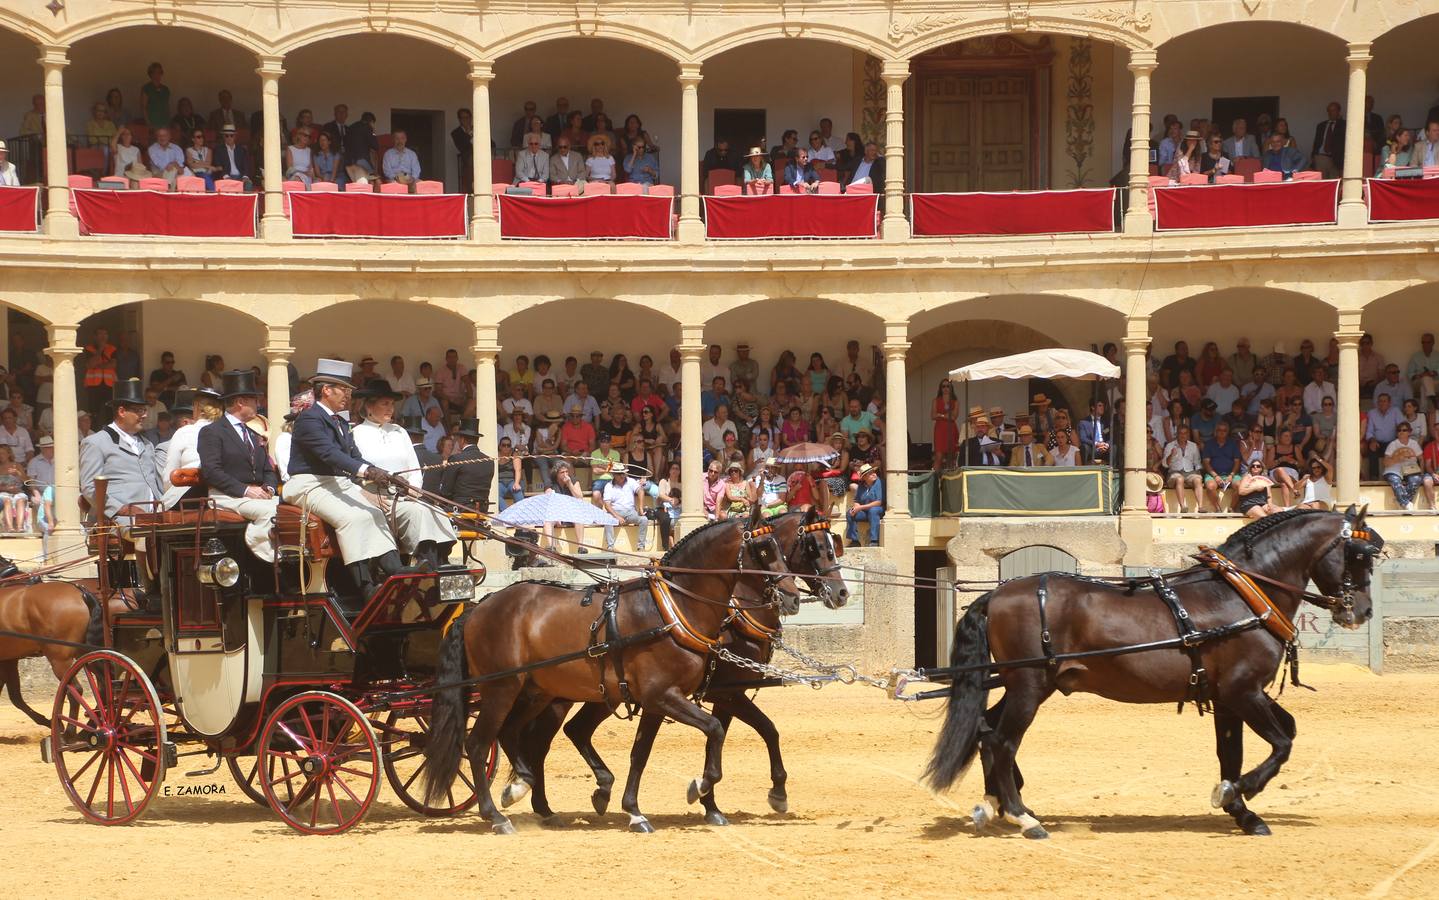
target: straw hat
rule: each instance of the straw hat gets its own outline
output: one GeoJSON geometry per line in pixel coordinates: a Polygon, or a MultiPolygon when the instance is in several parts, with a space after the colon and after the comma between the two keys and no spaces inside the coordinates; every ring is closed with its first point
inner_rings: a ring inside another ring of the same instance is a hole
{"type": "Polygon", "coordinates": [[[987,416],[983,407],[979,405],[970,406],[968,413],[968,419],[984,418],[987,416]]]}
{"type": "Polygon", "coordinates": [[[858,477],[862,478],[869,474],[874,473],[878,471],[874,465],[866,463],[860,466],[857,473],[858,477]]]}
{"type": "Polygon", "coordinates": [[[1145,481],[1147,493],[1158,493],[1163,491],[1164,487],[1163,478],[1157,473],[1151,472],[1146,474],[1145,481]]]}
{"type": "Polygon", "coordinates": [[[1031,402],[1031,406],[1042,407],[1048,406],[1051,403],[1044,393],[1037,393],[1033,395],[1031,402]]]}
{"type": "Polygon", "coordinates": [[[1200,133],[1196,130],[1190,130],[1185,133],[1184,138],[1185,141],[1194,140],[1200,140],[1200,133]]]}
{"type": "Polygon", "coordinates": [[[1004,412],[1003,408],[999,406],[994,406],[989,409],[989,414],[991,417],[996,416],[1003,416],[1004,412]]]}
{"type": "Polygon", "coordinates": [[[764,151],[761,147],[755,146],[757,147],[751,147],[747,153],[746,156],[751,158],[757,156],[762,157],[766,156],[764,151]]]}
{"type": "Polygon", "coordinates": [[[1019,426],[1016,434],[1021,437],[1026,436],[1033,436],[1033,429],[1028,424],[1019,426]]]}

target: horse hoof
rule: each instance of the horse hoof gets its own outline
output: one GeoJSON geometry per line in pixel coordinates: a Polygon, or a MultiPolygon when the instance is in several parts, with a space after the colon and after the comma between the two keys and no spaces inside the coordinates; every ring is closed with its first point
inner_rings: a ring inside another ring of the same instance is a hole
{"type": "Polygon", "coordinates": [[[515,828],[509,820],[492,823],[492,832],[498,835],[513,835],[517,833],[515,828]]]}
{"type": "Polygon", "coordinates": [[[715,826],[728,826],[729,822],[727,818],[717,810],[706,812],[704,818],[706,823],[715,826]]]}
{"type": "Polygon", "coordinates": [[[708,794],[709,790],[704,784],[703,779],[697,778],[691,781],[688,787],[687,794],[687,799],[689,804],[697,803],[700,799],[708,794]]]}
{"type": "Polygon", "coordinates": [[[654,833],[655,829],[644,816],[632,815],[629,830],[633,833],[647,834],[654,833]]]}
{"type": "Polygon", "coordinates": [[[509,808],[529,794],[531,786],[523,781],[514,781],[507,784],[503,789],[501,795],[501,802],[502,808],[509,808]]]}
{"type": "Polygon", "coordinates": [[[784,793],[772,790],[768,795],[768,802],[771,808],[774,812],[783,814],[788,812],[788,807],[787,798],[784,793]]]}
{"type": "Polygon", "coordinates": [[[1234,783],[1223,779],[1213,790],[1211,794],[1211,804],[1214,808],[1221,809],[1238,799],[1238,792],[1234,783]]]}
{"type": "Polygon", "coordinates": [[[1251,820],[1242,823],[1242,828],[1247,835],[1254,836],[1271,836],[1272,832],[1265,822],[1257,816],[1253,816],[1251,820]]]}
{"type": "Polygon", "coordinates": [[[984,830],[993,822],[994,816],[991,810],[984,804],[974,806],[971,813],[972,820],[977,830],[984,830]]]}
{"type": "Polygon", "coordinates": [[[611,797],[611,792],[606,789],[596,789],[592,794],[592,805],[598,815],[603,815],[606,813],[611,797]]]}
{"type": "Polygon", "coordinates": [[[1046,829],[1039,825],[1034,825],[1025,829],[1021,832],[1023,837],[1028,839],[1037,840],[1048,839],[1049,835],[1046,829]]]}
{"type": "Polygon", "coordinates": [[[564,828],[566,823],[556,814],[551,813],[545,816],[540,819],[540,825],[545,828],[554,829],[564,828]]]}

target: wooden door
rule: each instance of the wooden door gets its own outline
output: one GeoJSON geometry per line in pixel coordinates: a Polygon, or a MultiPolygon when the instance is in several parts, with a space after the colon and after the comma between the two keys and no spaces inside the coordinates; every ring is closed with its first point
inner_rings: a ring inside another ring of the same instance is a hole
{"type": "Polygon", "coordinates": [[[1031,188],[1031,77],[1027,73],[995,75],[933,75],[923,81],[923,190],[934,192],[1002,191],[1031,188]]]}
{"type": "Polygon", "coordinates": [[[924,191],[939,192],[963,192],[976,190],[975,103],[976,78],[957,75],[944,75],[927,78],[924,83],[924,120],[926,124],[924,147],[924,191]]]}
{"type": "Polygon", "coordinates": [[[1034,187],[1030,182],[1030,105],[1031,87],[1029,74],[987,76],[976,79],[977,147],[979,190],[990,191],[1024,190],[1034,187]]]}

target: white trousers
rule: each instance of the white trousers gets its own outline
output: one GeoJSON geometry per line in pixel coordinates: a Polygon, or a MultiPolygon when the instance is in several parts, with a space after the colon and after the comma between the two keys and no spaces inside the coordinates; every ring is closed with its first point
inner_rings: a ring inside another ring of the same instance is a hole
{"type": "Polygon", "coordinates": [[[398,549],[383,512],[368,499],[358,484],[346,477],[297,474],[290,477],[283,487],[283,496],[286,502],[299,506],[335,528],[343,561],[347,564],[377,557],[398,549]]]}
{"type": "Polygon", "coordinates": [[[407,499],[396,500],[393,517],[395,537],[400,549],[407,554],[412,554],[420,542],[429,541],[440,543],[454,542],[457,538],[448,518],[430,506],[407,499]]]}
{"type": "Polygon", "coordinates": [[[242,516],[248,521],[245,537],[246,545],[255,556],[265,562],[272,563],[276,557],[272,539],[272,530],[279,498],[260,499],[232,497],[212,490],[210,494],[211,500],[217,508],[233,512],[242,516]]]}

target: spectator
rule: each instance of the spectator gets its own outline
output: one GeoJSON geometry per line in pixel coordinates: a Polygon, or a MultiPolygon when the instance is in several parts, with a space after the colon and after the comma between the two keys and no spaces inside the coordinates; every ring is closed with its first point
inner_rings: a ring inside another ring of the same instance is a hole
{"type": "Polygon", "coordinates": [[[1307,462],[1307,472],[1298,485],[1299,499],[1298,506],[1304,508],[1328,510],[1332,507],[1332,490],[1330,482],[1332,474],[1332,466],[1322,457],[1311,456],[1307,462]]]}
{"type": "Polygon", "coordinates": [[[564,400],[557,394],[555,382],[552,378],[545,378],[541,383],[541,390],[534,398],[531,405],[536,426],[542,421],[553,421],[557,423],[563,418],[564,400]],[[548,419],[549,414],[554,414],[553,420],[548,419]]]}
{"type": "Polygon", "coordinates": [[[191,146],[185,150],[185,167],[193,176],[201,178],[205,184],[207,191],[214,191],[216,169],[213,163],[213,157],[212,150],[206,144],[204,131],[196,128],[191,134],[191,146]]]}
{"type": "Polygon", "coordinates": [[[1272,401],[1275,396],[1275,388],[1268,380],[1266,368],[1261,364],[1253,368],[1250,380],[1240,388],[1240,396],[1247,404],[1246,409],[1247,415],[1251,418],[1257,417],[1260,413],[1261,404],[1266,400],[1272,401]]]}
{"type": "Polygon", "coordinates": [[[505,398],[500,404],[500,414],[507,419],[516,412],[520,412],[527,420],[533,418],[534,410],[530,401],[525,395],[524,385],[520,383],[510,383],[510,396],[505,398]]]}
{"type": "Polygon", "coordinates": [[[1430,120],[1426,125],[1424,136],[1416,143],[1411,160],[1412,165],[1427,167],[1439,166],[1439,121],[1430,120]]]}
{"type": "Polygon", "coordinates": [[[1215,402],[1218,409],[1229,411],[1236,400],[1240,399],[1241,389],[1233,383],[1233,373],[1229,368],[1224,368],[1219,371],[1217,380],[1209,384],[1205,396],[1215,402]]]}
{"type": "MultiPolygon", "coordinates": [[[[609,147],[613,148],[620,145],[620,135],[614,130],[612,121],[606,114],[600,113],[596,118],[596,127],[584,129],[588,132],[587,141],[592,140],[596,137],[602,137],[606,140],[609,147]]],[[[658,153],[658,147],[653,145],[649,149],[653,152],[658,153]]]]}
{"type": "Polygon", "coordinates": [[[1199,171],[1210,176],[1209,180],[1212,184],[1219,177],[1230,173],[1232,159],[1223,152],[1223,140],[1217,135],[1211,135],[1207,140],[1207,151],[1201,156],[1199,171]]]}
{"type": "Polygon", "coordinates": [[[1090,404],[1090,415],[1079,423],[1079,441],[1083,460],[1086,465],[1103,464],[1110,460],[1110,435],[1105,418],[1105,402],[1101,399],[1093,399],[1090,404]]]}
{"type": "MultiPolygon", "coordinates": [[[[549,157],[543,152],[538,134],[532,132],[525,134],[525,149],[517,155],[515,162],[514,185],[528,182],[549,183],[550,162],[549,157]]],[[[568,141],[568,137],[562,140],[568,141]]]]}
{"type": "Polygon", "coordinates": [[[1224,493],[1237,486],[1243,474],[1241,447],[1231,434],[1227,423],[1220,421],[1215,426],[1212,438],[1205,442],[1201,455],[1205,472],[1203,482],[1212,512],[1222,512],[1221,498],[1224,493]]]}
{"type": "Polygon", "coordinates": [[[1182,340],[1175,343],[1175,352],[1164,359],[1160,366],[1159,372],[1161,384],[1167,389],[1173,390],[1179,386],[1179,376],[1181,372],[1187,371],[1193,376],[1196,369],[1196,361],[1190,356],[1187,342],[1182,340]]]}
{"type": "Polygon", "coordinates": [[[641,466],[656,474],[664,470],[664,463],[667,441],[664,431],[659,423],[658,414],[654,406],[641,406],[638,415],[638,420],[631,438],[630,458],[641,466]]]}
{"type": "Polygon", "coordinates": [[[630,148],[625,158],[624,169],[628,181],[647,186],[659,183],[660,173],[658,159],[649,149],[647,144],[641,140],[637,140],[630,144],[630,148]]]}
{"type": "Polygon", "coordinates": [[[560,430],[560,442],[564,455],[588,457],[597,446],[597,436],[594,426],[583,418],[579,408],[573,406],[566,408],[565,421],[560,430]]]}
{"type": "Polygon", "coordinates": [[[1237,510],[1249,519],[1258,519],[1278,512],[1282,509],[1270,502],[1270,488],[1275,484],[1265,473],[1265,462],[1259,458],[1251,461],[1236,488],[1237,510]]]}
{"type": "Polygon", "coordinates": [[[617,177],[617,168],[616,163],[611,153],[611,148],[608,140],[601,136],[597,136],[587,145],[591,155],[585,160],[586,172],[586,180],[614,184],[617,177]]]}
{"type": "Polygon", "coordinates": [[[601,501],[604,487],[609,484],[612,469],[621,463],[621,455],[612,445],[610,434],[605,431],[599,431],[596,449],[590,453],[590,464],[592,472],[592,497],[597,506],[601,501]]]}
{"type": "Polygon", "coordinates": [[[523,136],[530,126],[530,120],[537,116],[537,103],[533,100],[528,100],[523,103],[522,114],[513,122],[510,139],[509,146],[518,149],[524,147],[523,136]]]}
{"type": "Polygon", "coordinates": [[[772,167],[766,159],[762,148],[756,146],[750,148],[747,154],[747,160],[741,171],[745,188],[747,192],[755,194],[767,193],[772,189],[773,183],[772,167]]]}
{"type": "Polygon", "coordinates": [[[573,145],[583,145],[589,140],[589,134],[583,127],[583,116],[578,110],[569,112],[566,122],[566,127],[558,133],[553,135],[553,139],[557,141],[567,137],[573,145]]]}
{"type": "Polygon", "coordinates": [[[340,152],[344,152],[348,135],[351,128],[348,122],[348,106],[342,103],[334,106],[332,111],[333,119],[322,127],[323,132],[330,135],[333,144],[340,152]]]}
{"type": "Polygon", "coordinates": [[[1005,461],[1002,454],[1002,445],[990,436],[990,421],[985,417],[983,408],[979,406],[972,406],[969,411],[969,425],[971,436],[962,445],[959,461],[959,466],[976,466],[1003,465],[1005,461]]]}
{"type": "Polygon", "coordinates": [[[34,411],[32,407],[24,402],[24,394],[19,388],[12,388],[9,395],[10,401],[6,408],[11,409],[16,415],[17,424],[23,429],[34,431],[34,411]]]}
{"type": "Polygon", "coordinates": [[[431,451],[438,451],[439,441],[445,437],[447,432],[440,407],[432,406],[426,409],[423,415],[422,425],[424,446],[431,451]]]}
{"type": "Polygon", "coordinates": [[[325,131],[320,131],[317,140],[317,145],[312,152],[312,173],[315,181],[327,182],[342,186],[345,182],[342,154],[336,150],[331,135],[325,131]]]}
{"type": "Polygon", "coordinates": [[[145,113],[144,118],[147,125],[152,129],[165,128],[170,122],[170,88],[164,84],[164,68],[159,62],[152,62],[147,68],[148,81],[141,87],[140,92],[145,113]]]}
{"type": "Polygon", "coordinates": [[[105,102],[108,113],[108,119],[116,124],[117,128],[129,125],[136,117],[125,107],[122,92],[117,88],[113,87],[107,91],[105,102]]]}
{"type": "Polygon", "coordinates": [[[578,153],[572,151],[570,140],[562,137],[556,144],[556,153],[549,159],[548,180],[551,185],[567,184],[582,187],[586,179],[586,168],[584,158],[578,153]]]}
{"type": "Polygon", "coordinates": [[[709,172],[714,171],[727,171],[738,174],[741,165],[740,160],[731,153],[730,141],[722,138],[717,140],[714,146],[706,152],[701,164],[701,177],[702,185],[708,186],[709,172]]]}
{"type": "Polygon", "coordinates": [[[1282,506],[1290,506],[1298,495],[1298,484],[1302,467],[1299,447],[1293,443],[1291,432],[1285,431],[1279,434],[1276,443],[1269,449],[1268,460],[1271,478],[1281,487],[1282,506]]]}
{"type": "Polygon", "coordinates": [[[798,193],[817,193],[820,177],[811,162],[806,148],[798,148],[791,161],[786,165],[784,175],[785,183],[798,193]]]}
{"type": "MultiPolygon", "coordinates": [[[[18,171],[15,165],[8,161],[8,149],[4,141],[0,139],[0,186],[9,187],[20,187],[20,181],[18,171]]],[[[138,149],[135,154],[138,158],[138,149]]]]}
{"type": "Polygon", "coordinates": [[[514,451],[514,447],[511,437],[501,436],[498,440],[496,467],[499,492],[498,510],[502,513],[506,508],[525,498],[524,483],[520,458],[514,451]]]}
{"type": "Polygon", "coordinates": [[[788,481],[779,472],[775,461],[771,456],[758,461],[753,476],[750,480],[752,494],[759,505],[761,517],[768,518],[784,514],[788,509],[788,481]]]}
{"type": "Polygon", "coordinates": [[[405,131],[397,129],[392,132],[393,146],[385,151],[382,167],[383,176],[387,182],[404,184],[411,187],[421,179],[421,172],[418,158],[414,150],[407,147],[407,135],[405,131]]]}
{"type": "Polygon", "coordinates": [[[1285,145],[1285,137],[1277,132],[1270,135],[1268,149],[1262,158],[1263,169],[1282,172],[1286,179],[1290,178],[1294,172],[1303,168],[1304,162],[1303,156],[1298,150],[1285,145]]]}
{"type": "Polygon", "coordinates": [[[1372,398],[1374,389],[1382,378],[1385,367],[1384,358],[1373,349],[1374,342],[1372,335],[1366,333],[1359,340],[1358,368],[1360,395],[1362,399],[1372,398]]]}
{"type": "Polygon", "coordinates": [[[743,477],[744,467],[738,460],[725,463],[726,475],[716,501],[716,514],[718,519],[738,518],[748,516],[756,498],[752,487],[743,477]]]}
{"type": "Polygon", "coordinates": [[[723,475],[723,467],[718,459],[711,459],[706,465],[705,482],[702,488],[703,494],[702,504],[708,519],[715,520],[718,516],[720,504],[719,499],[723,493],[726,480],[723,475]]]}
{"type": "Polygon", "coordinates": [[[183,97],[178,101],[176,114],[170,124],[171,129],[178,135],[182,136],[191,134],[196,131],[203,131],[205,124],[205,120],[195,113],[192,101],[187,97],[183,97]]]}
{"type": "MultiPolygon", "coordinates": [[[[575,475],[574,469],[569,461],[559,460],[553,471],[553,480],[544,485],[544,493],[556,493],[582,500],[586,499],[575,475]]],[[[555,537],[556,527],[567,523],[547,522],[543,525],[544,545],[555,551],[559,551],[559,544],[555,537]]],[[[585,525],[573,522],[577,554],[588,554],[588,548],[584,546],[585,525]]]]}
{"type": "Polygon", "coordinates": [[[557,137],[567,126],[569,115],[569,100],[565,97],[558,97],[555,102],[555,112],[545,122],[546,131],[550,133],[552,137],[557,137]]]}
{"type": "Polygon", "coordinates": [[[348,181],[361,184],[366,183],[379,172],[378,141],[374,132],[375,115],[369,111],[362,113],[359,123],[344,129],[345,136],[341,143],[348,181]]]}
{"type": "Polygon", "coordinates": [[[1364,435],[1364,456],[1368,464],[1368,478],[1375,479],[1380,476],[1380,465],[1388,466],[1387,456],[1389,447],[1396,441],[1399,426],[1409,424],[1403,420],[1402,411],[1392,405],[1389,395],[1383,394],[1376,399],[1375,407],[1367,413],[1364,435]]]}
{"type": "MultiPolygon", "coordinates": [[[[528,123],[527,129],[521,138],[520,147],[528,147],[532,135],[538,138],[540,149],[547,152],[551,149],[552,145],[558,138],[552,140],[551,136],[544,128],[543,120],[538,116],[532,116],[528,123]]],[[[574,143],[564,138],[574,146],[583,146],[585,142],[574,143]]]]}
{"type": "MultiPolygon", "coordinates": [[[[933,423],[933,468],[939,470],[952,467],[958,446],[959,431],[957,423],[958,409],[958,401],[954,394],[952,383],[946,379],[941,381],[935,398],[931,406],[931,416],[933,423]]],[[[1022,463],[1027,466],[1033,463],[1022,463]]]]}
{"type": "Polygon", "coordinates": [[[250,190],[252,168],[248,148],[237,143],[236,125],[225,125],[220,129],[221,143],[213,152],[213,162],[215,173],[220,179],[237,180],[242,182],[245,190],[250,190]]]}
{"type": "Polygon", "coordinates": [[[8,446],[0,444],[0,512],[3,512],[3,530],[10,533],[22,533],[30,530],[30,513],[29,506],[30,496],[25,486],[25,467],[18,462],[8,446]]]}
{"type": "Polygon", "coordinates": [[[1073,446],[1071,432],[1068,428],[1057,427],[1051,432],[1049,442],[1053,444],[1051,454],[1054,466],[1077,466],[1082,464],[1081,456],[1077,447],[1073,446]]]}
{"type": "Polygon", "coordinates": [[[816,130],[810,133],[807,150],[811,164],[817,169],[828,167],[833,168],[836,160],[834,151],[829,147],[820,131],[816,130]]]}
{"type": "Polygon", "coordinates": [[[1015,467],[1041,467],[1054,465],[1054,460],[1045,447],[1035,442],[1033,429],[1029,424],[1023,424],[1018,427],[1017,434],[1018,443],[1010,452],[1009,465],[1015,467]]]}
{"type": "Polygon", "coordinates": [[[444,411],[441,401],[434,394],[434,383],[429,379],[421,377],[414,382],[414,392],[402,404],[400,418],[426,417],[432,408],[439,410],[442,416],[444,411]]]}
{"type": "Polygon", "coordinates": [[[1175,489],[1181,513],[1202,511],[1203,504],[1201,492],[1202,479],[1201,472],[1203,465],[1199,447],[1190,438],[1191,433],[1188,425],[1182,423],[1177,426],[1175,439],[1166,445],[1163,452],[1163,464],[1168,476],[1168,486],[1175,489]],[[1185,491],[1186,487],[1192,492],[1194,501],[1192,508],[1188,503],[1185,491]]]}
{"type": "Polygon", "coordinates": [[[863,140],[857,133],[851,132],[846,134],[842,147],[836,151],[835,165],[839,182],[844,185],[854,182],[854,171],[866,154],[863,140]]]}
{"type": "Polygon", "coordinates": [[[1372,395],[1375,399],[1382,394],[1390,395],[1392,405],[1402,408],[1403,404],[1413,398],[1412,387],[1408,381],[1402,379],[1398,364],[1388,363],[1384,368],[1383,373],[1384,379],[1374,386],[1372,390],[1372,395]]]}
{"type": "Polygon", "coordinates": [[[863,155],[854,167],[852,176],[846,185],[869,184],[873,186],[876,192],[882,191],[885,183],[886,173],[885,159],[878,152],[878,146],[874,141],[865,142],[863,155]]]}
{"type": "Polygon", "coordinates": [[[457,112],[457,126],[449,133],[457,154],[457,170],[459,174],[459,189],[461,193],[469,194],[473,192],[474,159],[473,152],[473,119],[471,111],[467,108],[459,108],[457,112]]]}
{"type": "Polygon", "coordinates": [[[174,391],[186,384],[186,377],[184,372],[175,368],[175,357],[169,350],[162,352],[160,368],[152,371],[149,376],[148,385],[159,390],[159,399],[168,406],[174,403],[174,391]]]}
{"type": "Polygon", "coordinates": [[[600,98],[593,98],[590,102],[590,113],[583,117],[582,126],[589,131],[594,131],[597,117],[602,117],[606,118],[604,111],[604,101],[600,98]]]}
{"type": "Polygon", "coordinates": [[[12,458],[23,465],[34,455],[34,447],[28,431],[19,425],[16,412],[12,407],[0,408],[0,446],[11,448],[12,458]]]}
{"type": "Polygon", "coordinates": [[[1334,385],[1326,380],[1327,370],[1322,364],[1315,364],[1311,370],[1311,381],[1304,387],[1302,395],[1302,405],[1305,413],[1312,414],[1322,408],[1322,399],[1327,397],[1337,402],[1337,395],[1334,385]]]}
{"type": "Polygon", "coordinates": [[[1184,132],[1181,124],[1177,120],[1166,123],[1164,138],[1159,142],[1156,154],[1156,162],[1161,173],[1169,174],[1178,156],[1184,143],[1184,132]]]}
{"type": "Polygon", "coordinates": [[[523,407],[517,406],[511,409],[505,416],[507,423],[500,428],[498,434],[502,437],[510,437],[511,445],[517,455],[524,456],[528,454],[532,445],[533,431],[529,424],[531,414],[528,408],[528,400],[523,407]]]}
{"type": "Polygon", "coordinates": [[[798,147],[799,138],[798,131],[794,129],[787,129],[782,134],[781,144],[771,146],[770,155],[772,159],[789,159],[793,157],[798,147]]]}
{"type": "Polygon", "coordinates": [[[233,107],[233,94],[228,89],[221,89],[218,94],[219,106],[208,115],[207,126],[209,130],[218,132],[223,130],[225,125],[230,125],[237,128],[242,126],[245,120],[243,114],[233,107]]]}
{"type": "Polygon", "coordinates": [[[819,121],[817,130],[821,137],[822,146],[832,151],[836,151],[843,143],[835,136],[833,129],[833,120],[827,117],[822,117],[819,121]]]}
{"type": "Polygon", "coordinates": [[[1416,165],[1416,150],[1413,132],[1406,128],[1401,128],[1393,138],[1382,146],[1376,156],[1376,166],[1372,176],[1377,177],[1383,176],[1385,168],[1400,168],[1416,165]]]}
{"type": "Polygon", "coordinates": [[[1206,442],[1212,438],[1218,426],[1223,423],[1223,419],[1217,415],[1217,405],[1215,401],[1205,398],[1199,405],[1199,413],[1190,419],[1191,428],[1197,441],[1206,442]]]}
{"type": "Polygon", "coordinates": [[[464,380],[469,371],[467,367],[460,363],[457,350],[451,348],[446,351],[444,365],[437,371],[435,381],[437,398],[446,405],[448,413],[458,413],[462,411],[465,397],[464,380]]]}
{"type": "Polygon", "coordinates": [[[1345,134],[1345,121],[1341,116],[1341,105],[1337,102],[1330,102],[1326,108],[1327,119],[1316,126],[1313,147],[1311,152],[1313,168],[1321,172],[1324,179],[1335,179],[1341,177],[1343,165],[1345,134]]]}
{"type": "Polygon", "coordinates": [[[93,104],[92,111],[92,117],[85,127],[89,145],[99,147],[108,147],[112,142],[117,132],[117,124],[109,118],[109,108],[104,102],[93,104]]]}
{"type": "Polygon", "coordinates": [[[859,398],[853,398],[848,401],[848,414],[840,422],[840,429],[853,441],[856,435],[862,431],[867,431],[872,434],[882,432],[884,426],[873,413],[866,409],[862,409],[859,398]]]}
{"type": "Polygon", "coordinates": [[[189,174],[185,167],[185,153],[171,142],[171,133],[168,128],[160,127],[155,132],[155,142],[149,147],[150,172],[153,176],[163,178],[168,182],[170,191],[176,188],[176,179],[180,176],[189,174]]]}
{"type": "Polygon", "coordinates": [[[1232,160],[1242,157],[1260,157],[1259,147],[1253,135],[1248,134],[1247,120],[1242,117],[1235,119],[1232,124],[1232,136],[1222,142],[1223,154],[1232,160]]]}
{"type": "Polygon", "coordinates": [[[565,399],[565,410],[577,410],[585,422],[593,424],[599,419],[601,412],[598,402],[590,392],[589,383],[583,380],[576,380],[574,392],[565,399]]]}
{"type": "Polygon", "coordinates": [[[879,546],[880,523],[883,515],[884,497],[883,484],[879,477],[879,470],[868,464],[861,466],[858,472],[858,481],[854,498],[849,507],[846,517],[847,521],[846,538],[852,545],[859,546],[858,524],[862,521],[867,522],[869,531],[869,547],[879,546]]]}
{"type": "Polygon", "coordinates": [[[1412,355],[1405,370],[1405,375],[1410,381],[1414,396],[1419,397],[1421,409],[1428,410],[1431,405],[1431,400],[1439,390],[1439,355],[1434,348],[1435,341],[1433,332],[1426,332],[1420,337],[1421,349],[1412,355]]]}
{"type": "MultiPolygon", "coordinates": [[[[1417,506],[1415,501],[1419,488],[1426,480],[1422,463],[1423,451],[1418,441],[1414,439],[1410,423],[1401,421],[1396,428],[1395,438],[1385,446],[1383,458],[1383,476],[1389,483],[1400,506],[1407,511],[1414,511],[1417,506]]],[[[1432,477],[1429,485],[1432,490],[1432,477]]]]}
{"type": "Polygon", "coordinates": [[[719,402],[713,412],[713,416],[705,422],[702,428],[702,435],[706,451],[717,456],[725,451],[725,435],[731,435],[737,440],[738,430],[734,422],[729,419],[729,407],[727,403],[719,402]]]}
{"type": "MultiPolygon", "coordinates": [[[[1299,151],[1299,146],[1297,141],[1290,132],[1289,125],[1286,118],[1280,117],[1275,122],[1274,132],[1281,135],[1284,142],[1284,146],[1299,151]]],[[[1302,152],[1299,155],[1302,160],[1304,158],[1302,152]]]]}
{"type": "Polygon", "coordinates": [[[1170,169],[1166,172],[1172,181],[1178,181],[1185,175],[1201,173],[1201,158],[1204,152],[1204,146],[1203,139],[1197,130],[1190,130],[1184,134],[1183,142],[1175,155],[1170,169]]]}

